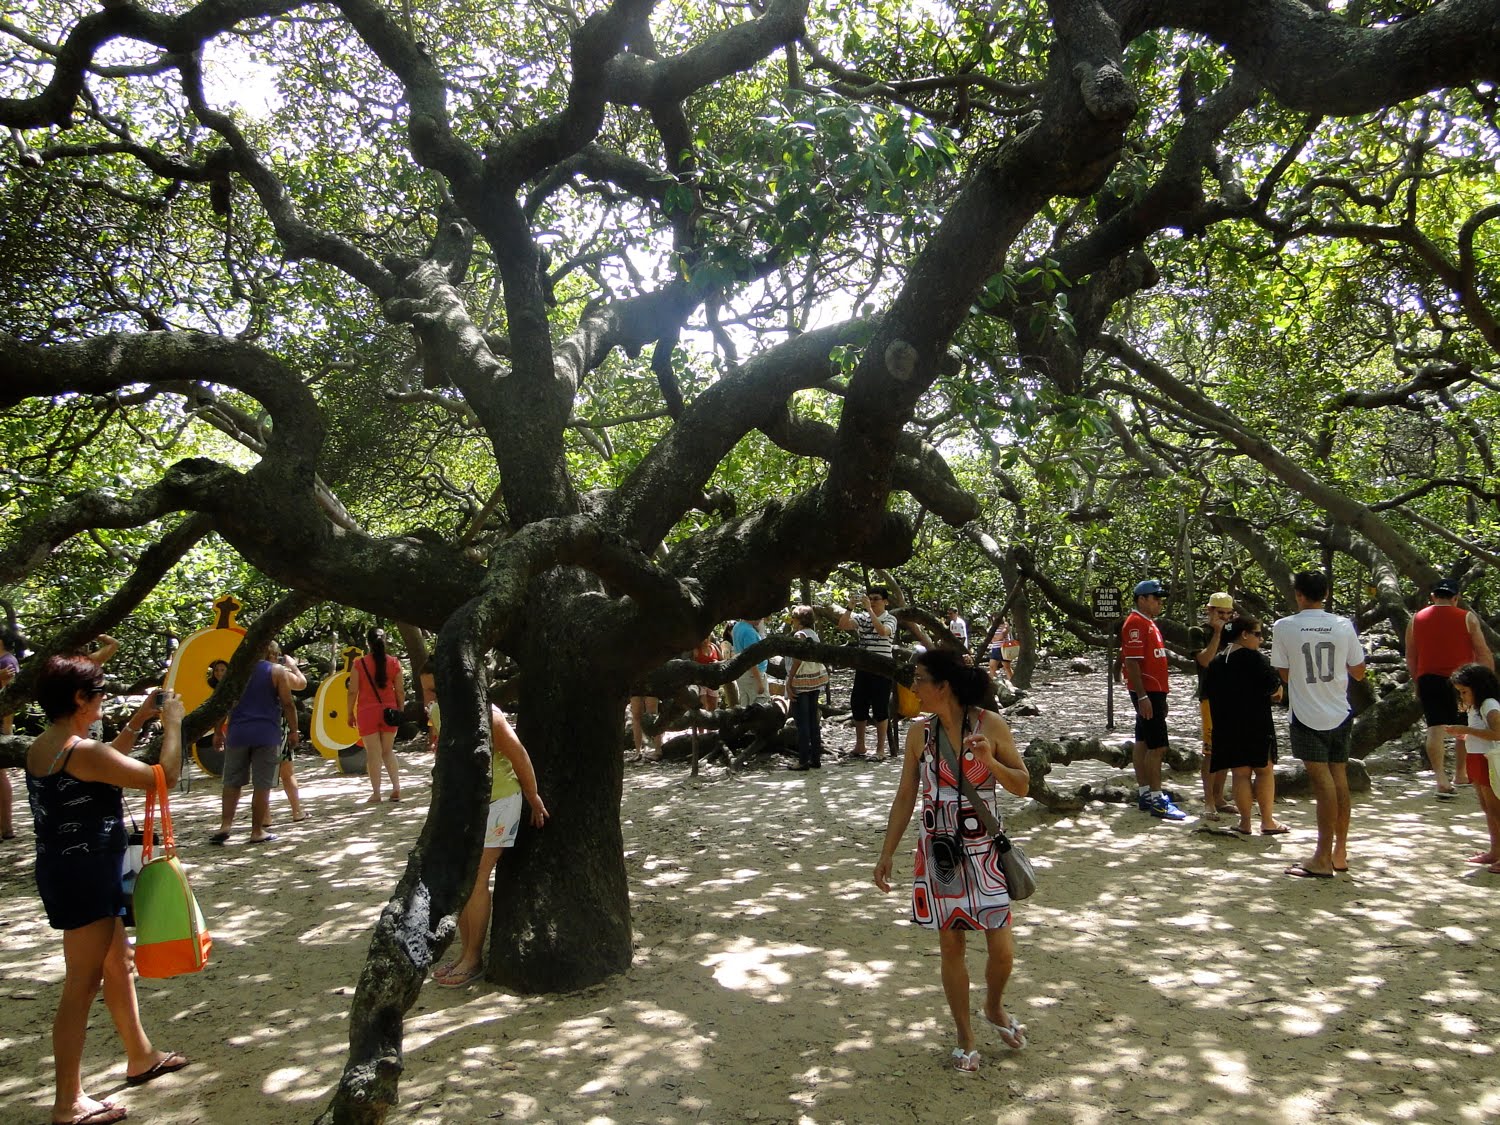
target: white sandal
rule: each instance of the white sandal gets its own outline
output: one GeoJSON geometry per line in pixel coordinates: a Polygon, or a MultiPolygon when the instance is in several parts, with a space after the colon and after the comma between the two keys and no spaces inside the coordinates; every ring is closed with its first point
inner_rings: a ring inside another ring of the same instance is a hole
{"type": "Polygon", "coordinates": [[[966,1052],[960,1047],[955,1047],[950,1055],[952,1068],[957,1072],[969,1074],[976,1073],[980,1067],[980,1052],[976,1050],[966,1052]]]}
{"type": "Polygon", "coordinates": [[[1018,1051],[1024,1049],[1027,1045],[1024,1026],[1019,1023],[1012,1014],[1008,1024],[1001,1024],[993,1020],[988,1021],[997,1028],[1003,1043],[1011,1050],[1018,1051]]]}

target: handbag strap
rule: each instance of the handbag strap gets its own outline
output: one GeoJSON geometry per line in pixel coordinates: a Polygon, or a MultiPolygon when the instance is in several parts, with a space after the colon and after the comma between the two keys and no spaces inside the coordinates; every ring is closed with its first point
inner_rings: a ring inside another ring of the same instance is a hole
{"type": "Polygon", "coordinates": [[[154,815],[159,804],[162,829],[163,851],[168,858],[175,856],[177,851],[168,801],[168,789],[163,768],[159,765],[152,765],[154,785],[146,791],[142,853],[142,865],[152,860],[154,832],[154,815]]]}
{"type": "Polygon", "coordinates": [[[359,660],[360,667],[369,683],[377,701],[383,705],[385,701],[382,697],[379,687],[375,683],[370,671],[370,666],[364,663],[366,657],[361,657],[359,660]]]}
{"type": "Polygon", "coordinates": [[[986,802],[982,798],[973,784],[967,777],[952,747],[945,744],[941,736],[941,720],[934,714],[931,721],[935,723],[933,739],[935,746],[953,773],[964,796],[969,802],[991,836],[997,839],[1006,840],[1005,834],[986,802]]]}

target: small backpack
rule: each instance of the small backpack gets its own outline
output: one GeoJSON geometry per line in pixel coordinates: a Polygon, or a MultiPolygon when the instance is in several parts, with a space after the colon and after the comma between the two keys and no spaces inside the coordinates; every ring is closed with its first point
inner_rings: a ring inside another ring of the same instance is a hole
{"type": "Polygon", "coordinates": [[[155,765],[155,789],[147,791],[143,835],[143,866],[136,878],[133,899],[136,932],[135,963],[140,977],[165,978],[202,970],[208,963],[212,940],[178,857],[168,804],[166,777],[161,767],[155,765]],[[153,812],[159,803],[162,829],[162,853],[153,858],[153,812]]]}

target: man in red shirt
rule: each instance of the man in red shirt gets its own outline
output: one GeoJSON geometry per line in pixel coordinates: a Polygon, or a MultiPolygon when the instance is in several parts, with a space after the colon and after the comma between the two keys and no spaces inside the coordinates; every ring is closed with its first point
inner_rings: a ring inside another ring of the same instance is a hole
{"type": "Polygon", "coordinates": [[[1124,621],[1121,632],[1121,652],[1125,674],[1136,716],[1133,761],[1138,788],[1138,807],[1161,819],[1181,822],[1186,816],[1161,789],[1162,762],[1168,743],[1167,720],[1168,664],[1163,637],[1154,619],[1161,613],[1167,593],[1166,587],[1154,578],[1140,581],[1133,589],[1135,608],[1124,621]]]}
{"type": "MultiPolygon", "coordinates": [[[[1410,676],[1427,723],[1426,752],[1435,775],[1438,798],[1451,799],[1456,795],[1455,785],[1449,781],[1444,767],[1445,737],[1443,726],[1464,724],[1449,677],[1460,666],[1474,661],[1494,669],[1494,660],[1475,613],[1457,605],[1459,590],[1456,580],[1442,579],[1430,588],[1430,604],[1414,615],[1406,631],[1405,654],[1410,676]]],[[[1466,771],[1466,745],[1463,737],[1455,739],[1454,781],[1463,782],[1466,771]]]]}

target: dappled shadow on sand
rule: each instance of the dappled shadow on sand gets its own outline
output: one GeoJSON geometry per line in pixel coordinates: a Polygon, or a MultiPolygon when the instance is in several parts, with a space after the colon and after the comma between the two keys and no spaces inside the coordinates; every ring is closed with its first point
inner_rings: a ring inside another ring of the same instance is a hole
{"type": "MultiPolygon", "coordinates": [[[[400,1121],[1100,1122],[1151,1116],[1260,1122],[1483,1121],[1500,1115],[1494,1048],[1500,980],[1494,905],[1500,879],[1463,864],[1484,830],[1472,793],[1439,805],[1426,779],[1381,776],[1355,806],[1351,877],[1293,880],[1281,870],[1311,852],[1311,804],[1285,804],[1291,837],[1236,839],[1169,825],[1117,805],[1055,820],[1024,812],[1011,820],[1038,864],[1042,890],[1017,910],[1018,966],[1008,998],[1032,1040],[1025,1053],[1009,1054],[986,1026],[981,1073],[967,1078],[944,1069],[952,1038],[938,977],[937,936],[908,924],[906,887],[884,897],[869,882],[900,766],[895,762],[798,774],[768,768],[732,777],[715,768],[694,784],[680,768],[652,766],[628,774],[625,812],[638,947],[630,972],[580,994],[542,998],[427,986],[409,1018],[400,1121]]],[[[181,802],[190,869],[217,938],[213,966],[202,976],[141,984],[145,1019],[159,1043],[195,1054],[191,1070],[124,1095],[136,1117],[158,1121],[309,1121],[343,1065],[349,1001],[370,930],[426,809],[423,779],[408,782],[412,802],[363,811],[358,780],[328,778],[309,785],[316,820],[290,826],[267,848],[198,846],[212,828],[218,790],[206,785],[181,802]]],[[[13,848],[2,858],[6,1037],[0,1041],[0,1120],[43,1119],[50,1080],[49,1025],[61,972],[59,945],[40,919],[27,865],[13,848]]],[[[122,1071],[102,1008],[94,1017],[85,1070],[99,1096],[120,1092],[122,1071]]],[[[978,943],[971,943],[970,972],[983,973],[978,943]]],[[[897,878],[910,879],[910,857],[903,846],[897,878]]]]}

